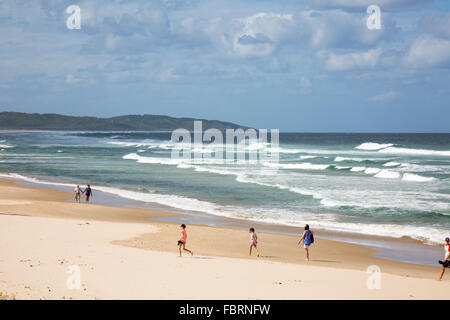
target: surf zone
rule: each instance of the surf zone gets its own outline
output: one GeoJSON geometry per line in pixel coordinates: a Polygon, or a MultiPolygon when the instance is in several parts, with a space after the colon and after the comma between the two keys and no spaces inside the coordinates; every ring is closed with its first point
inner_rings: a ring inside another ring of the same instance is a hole
{"type": "Polygon", "coordinates": [[[279,129],[274,129],[270,130],[270,137],[267,129],[259,129],[249,128],[245,130],[241,128],[235,129],[226,129],[225,132],[215,128],[211,128],[204,131],[202,121],[194,121],[194,131],[192,132],[184,128],[180,128],[173,131],[171,137],[171,142],[175,144],[171,154],[171,160],[188,160],[192,159],[197,162],[201,162],[205,159],[219,163],[234,161],[274,162],[278,164],[279,156],[279,129]],[[193,134],[193,139],[190,135],[193,134]]]}

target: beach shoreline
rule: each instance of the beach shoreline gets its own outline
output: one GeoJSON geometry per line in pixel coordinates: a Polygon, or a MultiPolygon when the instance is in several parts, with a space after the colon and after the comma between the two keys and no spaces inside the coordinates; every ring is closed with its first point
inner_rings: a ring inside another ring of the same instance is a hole
{"type": "Polygon", "coordinates": [[[232,299],[320,299],[324,298],[333,299],[446,299],[450,283],[446,278],[441,283],[434,281],[440,268],[399,262],[374,257],[375,250],[358,245],[318,238],[311,250],[311,262],[304,261],[303,249],[297,246],[298,236],[278,233],[258,232],[261,257],[248,257],[248,230],[197,225],[188,225],[188,247],[194,251],[194,257],[186,256],[179,260],[176,243],[179,235],[178,223],[156,221],[151,219],[178,215],[174,213],[141,209],[69,202],[72,195],[66,192],[39,187],[24,186],[7,179],[0,179],[0,240],[2,251],[0,262],[0,290],[19,299],[232,299]],[[72,265],[80,265],[85,281],[80,290],[69,290],[66,286],[66,268],[72,265]],[[384,285],[382,290],[370,290],[366,285],[368,266],[377,266],[380,270],[384,285]],[[160,289],[153,290],[139,282],[143,277],[160,289]],[[255,280],[262,291],[257,293],[247,290],[255,280]],[[183,293],[179,292],[186,283],[199,289],[183,293]],[[320,291],[310,294],[298,289],[306,286],[320,291]],[[186,269],[189,280],[184,280],[179,272],[186,269]],[[430,295],[424,288],[434,288],[430,295]],[[105,273],[115,281],[105,279],[105,273]],[[218,286],[225,289],[213,290],[218,286]]]}
{"type": "MultiPolygon", "coordinates": [[[[95,190],[96,194],[94,203],[121,208],[131,208],[148,210],[169,213],[160,215],[156,217],[154,216],[149,219],[155,222],[181,223],[243,230],[247,230],[250,225],[265,232],[278,234],[299,235],[303,232],[303,227],[295,227],[286,225],[213,215],[207,213],[183,210],[168,206],[124,198],[118,195],[109,193],[102,191],[95,190]]],[[[435,266],[437,260],[441,258],[441,247],[435,244],[431,244],[407,237],[398,238],[392,237],[368,235],[358,233],[340,232],[314,228],[319,237],[323,239],[342,242],[359,245],[371,249],[375,250],[374,256],[381,258],[396,261],[422,265],[435,266]]],[[[74,201],[71,198],[72,187],[63,186],[63,184],[53,184],[42,181],[25,180],[15,177],[0,177],[0,181],[3,179],[10,180],[19,185],[30,186],[40,188],[48,188],[68,193],[68,197],[65,201],[74,201]]]]}

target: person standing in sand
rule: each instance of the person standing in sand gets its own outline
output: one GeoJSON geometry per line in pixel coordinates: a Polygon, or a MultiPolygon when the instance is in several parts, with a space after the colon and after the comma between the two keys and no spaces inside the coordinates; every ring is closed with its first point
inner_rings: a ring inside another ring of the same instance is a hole
{"type": "Polygon", "coordinates": [[[81,186],[77,185],[74,191],[75,195],[75,199],[77,203],[80,203],[81,196],[81,192],[82,194],[83,192],[80,187],[81,186]]]}
{"type": "Polygon", "coordinates": [[[249,232],[250,234],[250,241],[249,256],[253,255],[252,254],[252,248],[254,247],[257,253],[258,258],[260,255],[260,254],[257,247],[257,239],[258,239],[254,228],[250,228],[249,232]]]}
{"type": "Polygon", "coordinates": [[[440,277],[436,280],[441,281],[445,272],[445,268],[450,268],[450,238],[449,237],[445,238],[444,248],[445,252],[445,256],[444,260],[438,262],[441,264],[442,264],[442,270],[440,276],[440,277]]]}
{"type": "Polygon", "coordinates": [[[313,239],[313,234],[311,230],[310,232],[310,228],[308,224],[306,224],[304,228],[304,231],[298,243],[298,246],[302,241],[303,243],[303,247],[305,251],[306,257],[305,261],[309,261],[309,247],[314,240],[313,239]]]}
{"type": "Polygon", "coordinates": [[[187,225],[183,224],[180,226],[181,232],[180,238],[178,242],[179,252],[179,257],[182,257],[182,250],[189,252],[193,257],[193,252],[190,250],[185,248],[186,243],[187,239],[186,226],[187,225]]]}
{"type": "Polygon", "coordinates": [[[89,184],[88,183],[86,190],[85,188],[84,193],[86,197],[86,203],[89,203],[90,197],[93,195],[92,190],[89,184]]]}

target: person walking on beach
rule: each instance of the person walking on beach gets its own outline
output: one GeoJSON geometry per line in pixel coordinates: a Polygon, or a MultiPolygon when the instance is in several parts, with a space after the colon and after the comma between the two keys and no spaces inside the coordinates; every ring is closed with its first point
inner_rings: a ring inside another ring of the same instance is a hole
{"type": "Polygon", "coordinates": [[[306,224],[304,228],[304,231],[298,243],[298,246],[302,241],[303,243],[303,247],[305,251],[306,257],[305,261],[309,261],[309,247],[314,241],[313,233],[312,232],[308,224],[306,224]]]}
{"type": "Polygon", "coordinates": [[[83,192],[80,187],[81,186],[77,185],[74,191],[75,195],[75,199],[77,203],[80,203],[81,196],[81,192],[82,194],[83,192]]]}
{"type": "Polygon", "coordinates": [[[253,227],[249,229],[250,237],[250,241],[249,256],[253,255],[252,254],[252,248],[254,247],[257,253],[257,257],[261,256],[260,255],[260,254],[257,247],[257,238],[258,240],[256,233],[255,234],[255,230],[253,227]]]}
{"type": "Polygon", "coordinates": [[[182,257],[182,250],[189,252],[193,257],[193,252],[190,250],[185,248],[186,243],[187,239],[186,226],[187,225],[183,224],[180,226],[181,232],[180,238],[178,242],[179,252],[179,257],[182,257]]]}
{"type": "Polygon", "coordinates": [[[442,270],[440,276],[440,277],[436,280],[441,281],[445,272],[445,268],[450,268],[450,238],[448,237],[445,238],[444,248],[445,252],[445,256],[444,260],[438,262],[441,264],[442,264],[442,270]]]}
{"type": "Polygon", "coordinates": [[[89,203],[89,200],[92,195],[93,195],[92,190],[89,184],[88,183],[86,190],[85,188],[84,193],[86,197],[86,203],[89,203]]]}

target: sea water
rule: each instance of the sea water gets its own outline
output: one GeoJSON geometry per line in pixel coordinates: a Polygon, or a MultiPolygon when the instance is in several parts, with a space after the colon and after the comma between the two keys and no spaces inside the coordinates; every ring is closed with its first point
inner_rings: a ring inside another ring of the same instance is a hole
{"type": "MultiPolygon", "coordinates": [[[[2,175],[39,183],[45,182],[63,186],[85,185],[89,183],[93,188],[128,199],[168,206],[187,212],[200,212],[213,215],[302,227],[306,222],[317,229],[394,237],[408,237],[430,243],[437,243],[450,234],[450,134],[331,134],[281,133],[276,151],[279,156],[278,162],[242,161],[219,163],[215,161],[192,161],[172,158],[172,153],[176,145],[170,141],[171,134],[160,132],[0,132],[0,171],[2,175]]],[[[246,151],[255,152],[274,147],[255,142],[246,146],[246,151]]],[[[191,145],[192,151],[199,151],[197,146],[191,145]]]]}

